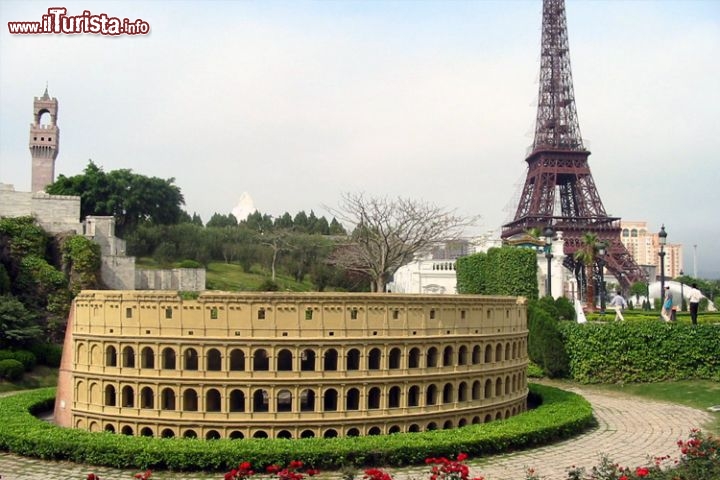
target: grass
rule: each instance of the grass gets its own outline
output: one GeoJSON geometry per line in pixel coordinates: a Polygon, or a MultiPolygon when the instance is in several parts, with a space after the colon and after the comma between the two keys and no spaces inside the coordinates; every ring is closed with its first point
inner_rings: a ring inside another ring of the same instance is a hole
{"type": "MultiPolygon", "coordinates": [[[[206,270],[206,286],[208,290],[235,291],[257,291],[263,283],[270,279],[272,274],[258,265],[254,265],[249,272],[245,272],[239,264],[220,262],[210,262],[206,270]]],[[[314,285],[309,281],[298,282],[290,276],[277,274],[275,279],[281,291],[315,291],[314,285]]],[[[140,268],[148,269],[175,268],[179,265],[160,265],[151,258],[144,257],[136,259],[136,265],[140,268]]]]}
{"type": "MultiPolygon", "coordinates": [[[[720,405],[720,383],[706,380],[686,380],[682,381],[641,384],[607,385],[597,385],[601,388],[650,399],[683,405],[707,411],[707,408],[716,405],[720,405]]],[[[711,412],[714,418],[713,422],[704,429],[720,436],[720,412],[711,412]]]]}
{"type": "Polygon", "coordinates": [[[0,393],[7,392],[47,387],[54,387],[57,385],[58,373],[58,369],[45,366],[37,366],[32,372],[26,372],[21,380],[14,382],[9,382],[5,380],[0,380],[0,393]]]}

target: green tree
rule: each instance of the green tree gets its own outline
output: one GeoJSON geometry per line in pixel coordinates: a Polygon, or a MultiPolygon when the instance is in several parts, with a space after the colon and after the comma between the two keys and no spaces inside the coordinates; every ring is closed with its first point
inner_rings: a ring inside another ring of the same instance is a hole
{"type": "Polygon", "coordinates": [[[57,180],[45,189],[51,194],[80,196],[81,202],[81,220],[90,215],[115,216],[117,234],[121,236],[132,231],[139,225],[145,222],[156,224],[177,224],[183,217],[184,199],[179,187],[175,186],[173,178],[163,179],[136,174],[127,168],[106,173],[91,161],[82,174],[70,177],[60,175],[57,180]]]}
{"type": "Polygon", "coordinates": [[[214,213],[211,217],[206,226],[209,227],[216,227],[220,228],[227,227],[238,227],[238,221],[234,214],[230,213],[225,215],[214,213]]]}
{"type": "Polygon", "coordinates": [[[639,303],[639,296],[645,296],[647,292],[647,287],[646,283],[642,282],[634,282],[630,288],[630,294],[635,296],[635,305],[637,306],[639,303]]]}
{"type": "Polygon", "coordinates": [[[595,304],[594,291],[594,267],[597,256],[600,243],[597,235],[587,231],[581,238],[581,245],[574,255],[574,259],[584,265],[586,293],[585,299],[588,311],[594,311],[595,304]]]}
{"type": "Polygon", "coordinates": [[[2,295],[0,298],[0,349],[4,349],[12,347],[25,346],[42,337],[42,329],[36,324],[34,315],[16,298],[10,295],[2,295]]]}

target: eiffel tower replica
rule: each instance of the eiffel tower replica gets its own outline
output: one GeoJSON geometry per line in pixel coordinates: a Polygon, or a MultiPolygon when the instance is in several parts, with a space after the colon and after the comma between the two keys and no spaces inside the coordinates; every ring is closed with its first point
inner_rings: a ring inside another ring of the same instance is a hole
{"type": "Polygon", "coordinates": [[[550,225],[556,232],[563,231],[565,266],[576,272],[583,270],[576,263],[573,255],[582,245],[582,235],[591,232],[607,245],[606,266],[624,287],[645,278],[644,272],[636,263],[621,241],[620,218],[608,216],[596,188],[588,163],[589,151],[583,146],[576,109],[572,77],[564,0],[543,0],[543,9],[539,95],[534,141],[527,158],[528,172],[513,221],[502,226],[502,239],[536,228],[541,232],[550,225]],[[556,212],[556,202],[560,211],[556,212]]]}

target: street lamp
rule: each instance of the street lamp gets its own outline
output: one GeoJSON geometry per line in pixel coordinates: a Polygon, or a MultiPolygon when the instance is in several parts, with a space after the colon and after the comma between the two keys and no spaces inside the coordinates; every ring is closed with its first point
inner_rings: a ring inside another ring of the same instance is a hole
{"type": "Polygon", "coordinates": [[[656,277],[655,271],[657,267],[654,265],[642,265],[645,274],[646,280],[646,299],[645,310],[651,310],[649,291],[649,285],[656,277]]]}
{"type": "Polygon", "coordinates": [[[607,248],[606,243],[602,242],[598,244],[598,260],[600,279],[600,313],[603,314],[605,313],[605,287],[604,276],[605,256],[607,252],[607,248]]]}
{"type": "Polygon", "coordinates": [[[664,224],[662,224],[660,232],[658,234],[660,249],[659,255],[660,259],[660,293],[661,303],[664,302],[665,291],[664,284],[664,260],[665,254],[664,247],[666,244],[667,238],[667,234],[665,230],[664,224]]]}
{"type": "Polygon", "coordinates": [[[553,257],[552,252],[552,243],[555,232],[550,224],[543,230],[543,235],[545,238],[545,256],[547,260],[547,271],[546,292],[546,296],[552,296],[551,285],[551,261],[553,257]]]}

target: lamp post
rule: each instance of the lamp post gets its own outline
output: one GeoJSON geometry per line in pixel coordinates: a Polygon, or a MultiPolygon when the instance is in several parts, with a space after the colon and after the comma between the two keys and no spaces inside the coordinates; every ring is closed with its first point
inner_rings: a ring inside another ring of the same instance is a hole
{"type": "Polygon", "coordinates": [[[545,256],[547,260],[547,271],[546,292],[546,296],[552,296],[551,283],[551,261],[553,257],[552,252],[552,243],[555,233],[551,225],[549,225],[543,230],[543,235],[545,238],[545,256]]]}
{"type": "Polygon", "coordinates": [[[665,254],[664,247],[666,244],[667,238],[667,234],[665,230],[664,224],[662,224],[660,232],[658,234],[659,243],[660,247],[659,255],[660,259],[660,291],[661,303],[664,302],[665,291],[664,280],[664,260],[665,254]]]}
{"type": "Polygon", "coordinates": [[[686,310],[685,306],[684,291],[684,286],[682,276],[683,278],[684,273],[682,269],[679,272],[680,277],[681,293],[681,303],[680,307],[681,311],[685,311],[686,310]]]}
{"type": "Polygon", "coordinates": [[[605,243],[601,242],[598,246],[598,260],[600,280],[600,311],[601,315],[605,313],[605,289],[604,274],[605,256],[607,252],[607,247],[605,243]]]}

